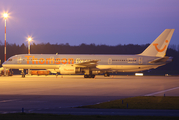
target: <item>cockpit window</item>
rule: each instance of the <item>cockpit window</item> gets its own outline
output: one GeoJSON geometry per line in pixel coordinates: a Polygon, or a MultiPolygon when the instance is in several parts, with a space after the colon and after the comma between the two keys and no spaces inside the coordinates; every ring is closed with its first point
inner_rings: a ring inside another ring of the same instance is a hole
{"type": "Polygon", "coordinates": [[[7,60],[10,61],[12,61],[12,59],[7,60]]]}

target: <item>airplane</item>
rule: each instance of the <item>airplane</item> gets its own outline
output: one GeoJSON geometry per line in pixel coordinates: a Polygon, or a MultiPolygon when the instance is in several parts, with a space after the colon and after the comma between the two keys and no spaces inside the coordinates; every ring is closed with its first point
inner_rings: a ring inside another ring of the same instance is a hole
{"type": "Polygon", "coordinates": [[[166,51],[174,31],[174,29],[165,29],[142,53],[134,55],[101,55],[71,54],[23,54],[15,55],[11,57],[6,61],[2,64],[3,67],[9,69],[17,69],[21,70],[22,77],[25,77],[24,69],[45,69],[57,74],[59,73],[63,75],[64,74],[84,74],[84,78],[93,78],[96,76],[94,75],[102,74],[106,77],[110,76],[110,73],[117,72],[135,72],[147,70],[156,68],[172,61],[172,57],[164,56],[166,55],[166,51]]]}

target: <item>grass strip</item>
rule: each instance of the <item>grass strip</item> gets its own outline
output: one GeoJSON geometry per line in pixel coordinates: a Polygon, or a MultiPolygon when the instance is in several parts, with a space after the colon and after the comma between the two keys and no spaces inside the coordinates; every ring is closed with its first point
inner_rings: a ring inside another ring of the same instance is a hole
{"type": "Polygon", "coordinates": [[[28,114],[14,113],[12,114],[0,114],[0,120],[124,120],[122,119],[129,120],[178,120],[179,117],[168,117],[164,116],[166,117],[160,116],[109,116],[93,115],[62,115],[46,114],[32,114],[34,113],[28,114]]]}
{"type": "Polygon", "coordinates": [[[81,106],[78,108],[92,108],[109,109],[167,109],[178,110],[179,108],[179,97],[173,96],[175,97],[169,96],[139,96],[140,97],[135,97],[122,99],[118,100],[111,101],[93,105],[81,106]]]}

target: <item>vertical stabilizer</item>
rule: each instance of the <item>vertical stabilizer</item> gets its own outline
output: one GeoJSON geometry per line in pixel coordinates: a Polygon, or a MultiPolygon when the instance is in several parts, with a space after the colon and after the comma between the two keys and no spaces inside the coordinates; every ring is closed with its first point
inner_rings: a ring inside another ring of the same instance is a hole
{"type": "Polygon", "coordinates": [[[167,49],[172,36],[174,31],[174,29],[166,29],[152,42],[153,43],[149,45],[140,55],[150,56],[163,57],[165,56],[166,52],[167,49]]]}

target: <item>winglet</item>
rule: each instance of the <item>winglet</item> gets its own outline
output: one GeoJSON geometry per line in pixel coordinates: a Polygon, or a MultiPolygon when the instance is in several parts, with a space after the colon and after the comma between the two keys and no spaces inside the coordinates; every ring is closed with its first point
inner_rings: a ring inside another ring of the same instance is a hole
{"type": "Polygon", "coordinates": [[[140,54],[139,55],[149,56],[164,57],[166,53],[166,51],[167,49],[172,36],[175,29],[166,29],[151,43],[153,44],[151,44],[140,54]]]}

